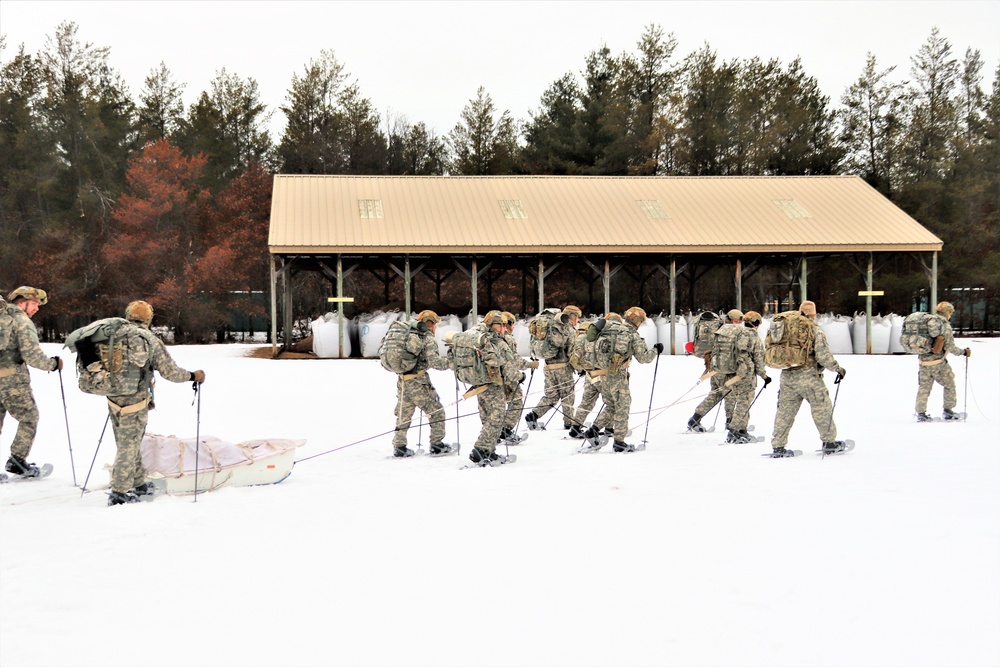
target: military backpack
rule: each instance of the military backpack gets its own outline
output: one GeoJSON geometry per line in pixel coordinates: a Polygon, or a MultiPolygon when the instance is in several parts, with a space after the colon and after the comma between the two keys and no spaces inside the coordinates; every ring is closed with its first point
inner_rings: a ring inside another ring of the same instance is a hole
{"type": "Polygon", "coordinates": [[[381,365],[388,371],[399,374],[406,374],[413,370],[419,360],[420,354],[424,346],[422,334],[427,331],[426,323],[419,320],[412,323],[401,320],[393,321],[383,339],[379,349],[379,357],[381,365]]]}
{"type": "Polygon", "coordinates": [[[714,334],[723,324],[723,320],[716,313],[707,311],[700,314],[695,320],[693,353],[700,357],[712,351],[714,344],[714,334]]]}
{"type": "Polygon", "coordinates": [[[768,367],[779,369],[787,369],[805,365],[813,354],[813,349],[815,338],[815,323],[808,317],[797,311],[788,311],[775,315],[768,329],[765,341],[765,362],[768,367]]]}
{"type": "Polygon", "coordinates": [[[743,325],[730,324],[721,326],[715,331],[712,350],[712,369],[724,374],[733,374],[739,371],[740,343],[745,340],[742,335],[743,325]]]}
{"type": "Polygon", "coordinates": [[[589,329],[583,347],[583,361],[596,369],[616,371],[630,358],[631,352],[629,331],[625,324],[616,320],[609,321],[605,320],[602,327],[595,324],[589,329]]]}
{"type": "Polygon", "coordinates": [[[924,354],[931,353],[935,337],[944,335],[945,325],[944,318],[936,314],[925,312],[916,312],[907,316],[904,320],[899,342],[905,352],[916,354],[924,354]]]}
{"type": "Polygon", "coordinates": [[[493,382],[493,378],[481,356],[482,349],[487,342],[489,334],[475,329],[471,329],[463,332],[449,333],[445,340],[448,345],[448,356],[452,361],[458,380],[468,385],[477,386],[493,382]]]}
{"type": "Polygon", "coordinates": [[[566,345],[568,339],[563,327],[567,321],[567,316],[554,307],[544,310],[533,318],[528,325],[530,350],[533,358],[548,360],[555,358],[566,345]]]}
{"type": "Polygon", "coordinates": [[[78,385],[82,392],[104,396],[123,396],[132,395],[143,389],[148,389],[152,384],[152,371],[147,369],[152,341],[147,340],[153,335],[142,327],[123,318],[105,318],[75,330],[66,338],[65,347],[77,354],[78,385]],[[146,339],[142,345],[135,344],[137,338],[146,339]]]}

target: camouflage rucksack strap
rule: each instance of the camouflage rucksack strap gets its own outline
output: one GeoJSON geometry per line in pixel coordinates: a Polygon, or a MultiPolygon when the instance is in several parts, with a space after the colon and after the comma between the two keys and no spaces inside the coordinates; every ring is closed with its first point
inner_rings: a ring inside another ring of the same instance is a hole
{"type": "Polygon", "coordinates": [[[407,381],[421,376],[426,374],[426,370],[422,370],[418,372],[410,374],[399,374],[403,381],[407,381]]]}
{"type": "Polygon", "coordinates": [[[555,370],[563,368],[570,364],[563,362],[561,363],[545,363],[544,368],[547,370],[555,370]]]}

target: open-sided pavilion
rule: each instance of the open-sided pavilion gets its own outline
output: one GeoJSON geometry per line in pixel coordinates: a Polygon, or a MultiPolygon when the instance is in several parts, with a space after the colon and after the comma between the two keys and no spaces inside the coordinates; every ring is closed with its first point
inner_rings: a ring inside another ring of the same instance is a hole
{"type": "Polygon", "coordinates": [[[709,267],[728,266],[732,271],[735,307],[742,309],[743,281],[766,264],[783,263],[798,283],[799,302],[808,298],[809,260],[834,255],[867,254],[866,292],[871,292],[875,255],[882,253],[919,253],[928,276],[931,303],[937,302],[937,260],[942,241],[861,179],[853,176],[723,177],[482,176],[458,177],[278,175],[274,177],[270,227],[272,340],[277,341],[278,304],[280,297],[284,342],[291,339],[293,300],[290,276],[299,271],[318,271],[331,280],[343,323],[344,277],[359,269],[382,275],[387,296],[391,281],[401,280],[406,314],[410,312],[413,277],[423,273],[439,287],[445,280],[468,279],[473,315],[478,314],[480,282],[506,270],[519,270],[535,284],[538,311],[547,306],[544,280],[563,263],[571,262],[582,279],[603,289],[604,312],[640,303],[640,297],[623,304],[611,304],[611,283],[622,270],[638,282],[640,293],[646,280],[661,272],[669,281],[671,320],[677,316],[677,280],[684,276],[691,290],[709,267]]]}

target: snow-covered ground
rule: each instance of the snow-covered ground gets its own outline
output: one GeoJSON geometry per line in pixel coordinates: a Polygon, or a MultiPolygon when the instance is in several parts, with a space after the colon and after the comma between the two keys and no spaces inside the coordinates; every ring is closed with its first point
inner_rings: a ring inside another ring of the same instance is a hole
{"type": "MultiPolygon", "coordinates": [[[[686,421],[707,389],[693,358],[662,356],[656,366],[633,364],[633,443],[642,442],[651,401],[646,453],[575,456],[558,418],[517,448],[516,465],[460,470],[479,429],[476,415],[448,422],[449,440],[462,442],[463,457],[389,459],[395,379],[372,360],[272,360],[247,358],[248,345],[171,347],[180,365],[206,371],[199,432],[232,441],[269,437],[308,439],[290,478],[276,486],[224,489],[194,498],[165,496],[149,503],[108,508],[103,491],[82,495],[74,486],[58,375],[31,371],[43,419],[30,460],[57,466],[49,480],[0,486],[0,665],[1000,665],[1000,339],[969,339],[971,362],[951,357],[968,422],[917,424],[912,416],[918,366],[912,356],[840,356],[849,373],[840,387],[835,414],[839,435],[859,443],[851,454],[823,459],[807,407],[800,412],[789,445],[807,451],[802,458],[775,460],[761,457],[771,443],[722,447],[720,434],[684,435],[686,421]]],[[[105,420],[104,401],[77,391],[73,370],[63,371],[77,482],[83,485],[105,420]]],[[[197,415],[190,386],[159,381],[149,432],[193,437],[197,415]]],[[[751,414],[758,434],[771,436],[778,382],[762,393],[751,414]]],[[[109,430],[97,453],[90,486],[106,483],[115,445],[109,430]]],[[[456,399],[452,374],[431,372],[446,405],[456,399]]],[[[6,457],[16,423],[5,420],[0,455],[6,457]]],[[[529,407],[537,402],[543,386],[539,372],[530,388],[529,407]]],[[[934,388],[930,412],[941,414],[941,389],[934,388]]],[[[475,403],[460,402],[457,413],[473,415],[475,403]]]]}

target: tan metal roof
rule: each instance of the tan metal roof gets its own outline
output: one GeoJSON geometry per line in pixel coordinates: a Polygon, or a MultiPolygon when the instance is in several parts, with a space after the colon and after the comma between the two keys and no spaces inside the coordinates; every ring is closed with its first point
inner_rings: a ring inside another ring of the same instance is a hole
{"type": "Polygon", "coordinates": [[[275,175],[268,246],[273,254],[360,253],[393,254],[416,253],[636,253],[934,251],[942,249],[942,241],[857,176],[785,177],[593,177],[533,176],[489,177],[412,177],[275,175]]]}

